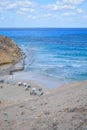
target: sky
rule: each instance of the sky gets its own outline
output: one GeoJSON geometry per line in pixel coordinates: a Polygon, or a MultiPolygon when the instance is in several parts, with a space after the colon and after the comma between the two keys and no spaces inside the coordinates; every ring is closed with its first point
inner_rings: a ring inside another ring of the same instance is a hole
{"type": "Polygon", "coordinates": [[[76,27],[81,27],[87,28],[87,0],[0,0],[0,28],[8,28],[27,27],[50,27],[63,28],[72,27],[72,28],[76,27]]]}

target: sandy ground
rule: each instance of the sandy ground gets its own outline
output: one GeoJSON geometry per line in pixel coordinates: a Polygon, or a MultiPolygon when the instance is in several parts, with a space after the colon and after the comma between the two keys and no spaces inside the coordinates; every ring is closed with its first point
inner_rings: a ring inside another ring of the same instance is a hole
{"type": "MultiPolygon", "coordinates": [[[[5,83],[2,84],[3,88],[0,88],[0,130],[87,130],[87,81],[82,82],[74,83],[57,88],[53,90],[46,90],[46,88],[43,88],[44,92],[45,92],[43,96],[36,96],[30,95],[30,90],[26,91],[25,91],[24,87],[20,86],[17,85],[17,79],[14,83],[10,80],[9,84],[5,83]]],[[[45,87],[41,84],[39,84],[35,82],[30,81],[26,81],[27,83],[31,85],[31,87],[45,87]]]]}

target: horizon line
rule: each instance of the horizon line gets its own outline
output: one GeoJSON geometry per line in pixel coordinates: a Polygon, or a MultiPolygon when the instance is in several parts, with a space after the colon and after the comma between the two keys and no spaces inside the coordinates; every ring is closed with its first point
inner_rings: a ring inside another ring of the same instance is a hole
{"type": "Polygon", "coordinates": [[[68,29],[87,29],[87,27],[0,27],[0,29],[65,29],[63,28],[68,29]]]}

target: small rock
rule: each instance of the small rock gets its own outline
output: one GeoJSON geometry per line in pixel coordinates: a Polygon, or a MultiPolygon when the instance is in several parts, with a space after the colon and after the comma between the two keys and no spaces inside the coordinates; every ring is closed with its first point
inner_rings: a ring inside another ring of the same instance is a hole
{"type": "Polygon", "coordinates": [[[44,112],[45,115],[50,115],[50,112],[44,112]]]}
{"type": "Polygon", "coordinates": [[[76,112],[77,111],[77,107],[71,109],[69,109],[68,112],[76,112]]]}
{"type": "Polygon", "coordinates": [[[25,106],[22,105],[18,107],[22,108],[25,106]]]}
{"type": "Polygon", "coordinates": [[[26,113],[22,112],[21,111],[21,115],[24,115],[26,113]]]}
{"type": "Polygon", "coordinates": [[[6,113],[2,113],[6,116],[8,116],[8,114],[6,113]]]}

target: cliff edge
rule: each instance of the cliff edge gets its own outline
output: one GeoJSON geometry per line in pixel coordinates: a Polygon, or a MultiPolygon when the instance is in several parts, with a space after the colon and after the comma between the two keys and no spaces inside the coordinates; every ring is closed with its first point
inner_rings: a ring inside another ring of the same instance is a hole
{"type": "Polygon", "coordinates": [[[12,39],[9,38],[4,36],[0,36],[0,65],[12,63],[16,63],[18,61],[20,61],[18,60],[22,57],[22,53],[19,47],[14,43],[12,39]]]}

